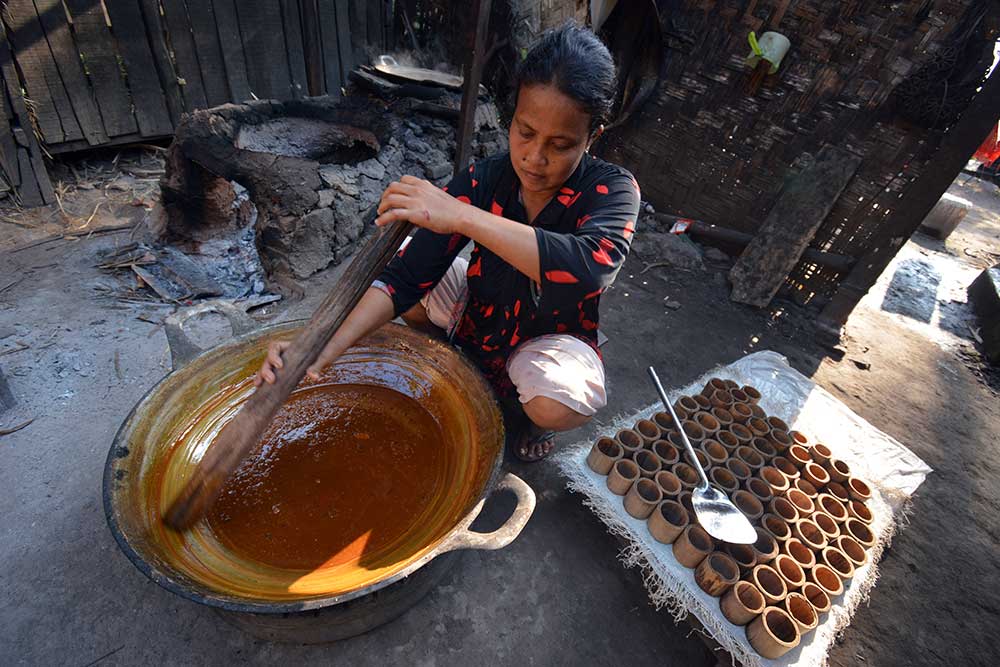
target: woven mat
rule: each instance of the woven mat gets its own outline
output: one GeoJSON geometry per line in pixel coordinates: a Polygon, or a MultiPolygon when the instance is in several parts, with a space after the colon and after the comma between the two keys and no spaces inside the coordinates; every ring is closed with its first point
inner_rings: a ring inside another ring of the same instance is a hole
{"type": "MultiPolygon", "coordinates": [[[[645,521],[634,519],[625,512],[621,499],[606,488],[606,478],[591,471],[585,461],[594,440],[576,443],[554,458],[554,462],[569,479],[568,488],[585,495],[585,504],[607,525],[609,532],[622,538],[628,544],[619,557],[624,565],[642,567],[646,587],[656,608],[666,608],[679,621],[689,613],[696,615],[708,634],[745,666],[825,666],[830,648],[839,633],[846,629],[857,606],[867,600],[876,582],[880,557],[905,518],[910,498],[931,470],[924,462],[897,441],[871,425],[815,383],[789,366],[783,356],[767,350],[746,356],[730,365],[714,369],[686,387],[670,392],[671,401],[682,395],[699,393],[709,377],[720,377],[759,388],[763,396],[759,404],[768,414],[778,416],[813,440],[827,444],[835,457],[846,461],[854,473],[870,482],[874,494],[868,504],[875,518],[871,528],[879,540],[870,553],[869,563],[858,569],[841,596],[834,598],[832,610],[821,617],[819,626],[804,637],[800,645],[778,660],[762,659],[747,642],[744,628],[729,623],[720,611],[718,599],[709,596],[696,585],[692,570],[681,566],[673,557],[671,546],[657,543],[648,532],[645,521]]],[[[613,436],[620,430],[663,409],[658,403],[618,420],[594,437],[613,436]]],[[[650,384],[648,394],[656,395],[650,384]]]]}

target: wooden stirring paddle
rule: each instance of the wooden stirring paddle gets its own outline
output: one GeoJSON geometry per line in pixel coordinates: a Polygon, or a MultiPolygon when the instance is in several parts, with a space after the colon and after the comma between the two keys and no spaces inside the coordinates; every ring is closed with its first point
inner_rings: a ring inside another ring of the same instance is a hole
{"type": "Polygon", "coordinates": [[[164,524],[178,531],[187,530],[206,514],[220,493],[224,484],[256,447],[264,431],[315,360],[372,283],[391,259],[412,227],[408,222],[396,222],[379,229],[356,254],[347,269],[298,336],[282,355],[284,365],[273,384],[263,383],[250,397],[234,418],[228,422],[208,448],[196,467],[190,479],[164,515],[164,524]]]}

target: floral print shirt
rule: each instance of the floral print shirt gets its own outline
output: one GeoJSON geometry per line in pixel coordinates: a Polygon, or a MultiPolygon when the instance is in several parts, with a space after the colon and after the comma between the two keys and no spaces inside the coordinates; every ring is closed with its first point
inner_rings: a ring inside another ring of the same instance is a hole
{"type": "MultiPolygon", "coordinates": [[[[629,171],[586,154],[558,193],[531,222],[520,199],[520,185],[507,153],[479,161],[455,177],[444,190],[459,200],[508,219],[534,226],[539,251],[541,284],[536,283],[487,248],[475,243],[468,267],[468,301],[454,332],[454,340],[481,368],[502,398],[515,395],[506,371],[506,361],[520,343],[547,334],[570,334],[597,348],[600,295],[613,282],[628,253],[639,210],[639,186],[629,171]]],[[[392,299],[397,316],[408,310],[438,283],[470,239],[458,234],[438,234],[419,228],[407,246],[397,254],[378,279],[392,299]]]]}

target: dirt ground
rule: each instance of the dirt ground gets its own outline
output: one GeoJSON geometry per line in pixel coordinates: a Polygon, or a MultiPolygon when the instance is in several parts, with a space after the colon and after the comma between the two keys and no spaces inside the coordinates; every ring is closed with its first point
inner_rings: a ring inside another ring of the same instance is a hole
{"type": "MultiPolygon", "coordinates": [[[[260,642],[227,625],[212,611],[167,593],[141,575],[120,552],[105,525],[100,490],[105,457],[117,427],[142,395],[170,369],[161,321],[172,307],[120,302],[107,295],[108,276],[95,269],[99,252],[123,243],[128,231],[50,242],[3,254],[0,272],[0,366],[19,403],[0,417],[0,429],[33,419],[30,425],[0,441],[0,591],[0,664],[51,665],[220,664],[322,661],[355,664],[714,664],[716,659],[685,623],[679,625],[650,605],[639,574],[617,563],[618,546],[550,464],[510,464],[539,494],[536,512],[519,539],[503,551],[467,553],[442,586],[399,619],[363,636],[328,646],[290,646],[260,642]]],[[[682,385],[711,367],[762,349],[774,349],[865,418],[913,450],[935,470],[915,496],[910,521],[886,553],[878,586],[829,657],[832,665],[995,665],[996,631],[1000,626],[1000,556],[1000,469],[998,453],[1000,375],[979,363],[964,287],[1000,250],[1000,192],[992,185],[960,179],[951,190],[978,206],[947,244],[920,237],[908,244],[852,318],[840,352],[817,343],[808,316],[787,305],[763,312],[729,303],[723,265],[692,273],[657,267],[642,275],[640,263],[631,260],[603,302],[602,327],[610,338],[605,347],[610,405],[597,416],[603,422],[653,402],[643,370],[654,363],[670,385],[682,385]],[[664,307],[664,297],[681,305],[675,310],[664,307]]],[[[255,314],[263,323],[307,316],[335,279],[338,271],[326,271],[309,280],[303,301],[268,305],[255,314]]],[[[210,319],[197,329],[206,343],[223,334],[221,323],[210,319]]],[[[589,437],[600,425],[596,423],[561,438],[564,444],[589,437]]],[[[498,502],[487,519],[502,519],[504,502],[498,502]]]]}

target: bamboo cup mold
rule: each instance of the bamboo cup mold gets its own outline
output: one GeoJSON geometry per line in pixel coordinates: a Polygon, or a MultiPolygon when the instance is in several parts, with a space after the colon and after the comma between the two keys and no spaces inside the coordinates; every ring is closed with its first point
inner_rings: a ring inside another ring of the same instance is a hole
{"type": "Polygon", "coordinates": [[[746,581],[738,581],[720,598],[720,609],[727,620],[735,625],[745,625],[762,613],[765,607],[764,595],[751,583],[746,581]]]}
{"type": "Polygon", "coordinates": [[[817,509],[811,516],[811,520],[816,524],[826,537],[828,542],[830,542],[840,535],[840,530],[836,521],[828,514],[817,509]]]}
{"type": "Polygon", "coordinates": [[[750,478],[753,472],[747,464],[741,460],[734,458],[730,458],[726,463],[726,467],[736,478],[742,482],[750,478]]]}
{"type": "Polygon", "coordinates": [[[753,470],[758,470],[763,467],[765,462],[763,457],[759,452],[748,446],[739,446],[735,453],[737,457],[745,463],[753,470]]]}
{"type": "Polygon", "coordinates": [[[779,554],[779,548],[776,539],[764,528],[756,527],[757,539],[751,546],[755,557],[756,564],[765,564],[771,562],[779,554]]]}
{"type": "Polygon", "coordinates": [[[742,403],[734,403],[729,409],[733,419],[734,423],[746,424],[752,417],[752,410],[746,405],[742,403]]]}
{"type": "Polygon", "coordinates": [[[696,422],[704,430],[706,438],[711,438],[718,432],[721,427],[720,421],[709,412],[698,412],[693,415],[692,420],[696,422]]]}
{"type": "Polygon", "coordinates": [[[700,447],[701,451],[705,453],[708,458],[710,465],[715,466],[719,466],[725,463],[728,458],[728,453],[723,445],[714,440],[706,439],[701,443],[700,447]]]}
{"type": "Polygon", "coordinates": [[[707,470],[710,466],[709,460],[706,454],[700,449],[701,443],[699,443],[698,447],[694,452],[697,460],[701,464],[702,468],[707,470]]]}
{"type": "Polygon", "coordinates": [[[759,478],[755,477],[746,480],[745,485],[746,490],[752,494],[763,504],[768,503],[775,495],[767,482],[759,478]]]}
{"type": "Polygon", "coordinates": [[[768,437],[770,442],[778,452],[784,452],[795,443],[792,439],[785,431],[772,429],[768,437]]]}
{"type": "Polygon", "coordinates": [[[690,419],[687,419],[682,424],[682,428],[692,442],[693,443],[698,443],[705,439],[706,436],[705,431],[698,423],[690,419]]]}
{"type": "Polygon", "coordinates": [[[850,560],[857,570],[868,562],[868,555],[864,548],[859,542],[849,535],[842,535],[834,540],[834,545],[850,560]]]}
{"type": "Polygon", "coordinates": [[[619,443],[611,438],[606,437],[602,437],[595,442],[587,458],[588,467],[595,472],[601,475],[608,475],[614,462],[622,458],[624,451],[619,443]]]}
{"type": "MultiPolygon", "coordinates": [[[[814,511],[815,507],[813,502],[807,495],[797,488],[790,488],[786,493],[784,497],[795,507],[798,518],[806,518],[814,511]]],[[[785,517],[785,513],[778,512],[781,516],[785,517]]]]}
{"type": "Polygon", "coordinates": [[[635,461],[628,459],[619,459],[612,467],[607,479],[607,488],[617,495],[624,495],[639,477],[639,468],[635,461]]]}
{"type": "Polygon", "coordinates": [[[711,482],[725,493],[729,494],[739,489],[739,482],[736,478],[727,468],[721,467],[715,467],[710,470],[708,475],[711,482]]]}
{"type": "Polygon", "coordinates": [[[791,523],[797,520],[799,516],[798,508],[786,497],[774,497],[769,504],[769,508],[771,513],[779,517],[787,523],[791,523]]]}
{"type": "Polygon", "coordinates": [[[847,489],[843,484],[836,482],[831,482],[826,486],[825,490],[843,503],[846,503],[850,498],[847,489]]]}
{"type": "Polygon", "coordinates": [[[828,514],[838,523],[842,523],[849,518],[848,511],[844,503],[843,503],[830,493],[820,493],[815,502],[818,509],[828,514]]]}
{"type": "Polygon", "coordinates": [[[699,410],[703,411],[707,411],[711,409],[712,405],[711,401],[706,397],[700,394],[693,397],[699,407],[699,410]]]}
{"type": "Polygon", "coordinates": [[[816,443],[809,449],[810,455],[817,464],[824,466],[830,461],[832,454],[831,450],[824,444],[820,443],[816,443]]]}
{"type": "Polygon", "coordinates": [[[728,391],[739,388],[739,384],[737,384],[734,380],[730,379],[723,379],[724,382],[728,391]]]}
{"type": "Polygon", "coordinates": [[[644,449],[634,452],[633,459],[638,466],[641,476],[648,479],[652,479],[661,469],[661,464],[659,459],[653,452],[644,449]]]}
{"type": "Polygon", "coordinates": [[[788,424],[783,420],[778,417],[774,416],[769,416],[766,420],[771,430],[777,430],[785,432],[788,432],[790,428],[788,424]]]}
{"type": "Polygon", "coordinates": [[[674,498],[681,492],[683,487],[679,478],[672,472],[668,470],[662,470],[653,477],[665,497],[674,498]]]}
{"type": "Polygon", "coordinates": [[[687,513],[691,524],[697,524],[699,523],[693,507],[693,503],[692,492],[688,490],[684,490],[677,496],[677,500],[683,507],[687,513]]]}
{"type": "Polygon", "coordinates": [[[773,495],[780,495],[786,492],[789,488],[789,484],[788,480],[781,471],[772,465],[761,468],[758,474],[761,479],[769,485],[773,495]]]}
{"type": "Polygon", "coordinates": [[[801,636],[797,625],[785,610],[775,607],[768,607],[745,628],[748,640],[756,652],[765,658],[776,659],[782,656],[799,644],[801,636]]]}
{"type": "Polygon", "coordinates": [[[779,546],[792,537],[790,528],[787,522],[778,515],[771,513],[765,513],[761,518],[761,526],[771,534],[774,539],[778,542],[779,546]]]}
{"type": "Polygon", "coordinates": [[[810,519],[802,518],[793,525],[793,534],[811,549],[816,550],[823,549],[827,544],[827,537],[814,521],[810,519]]]}
{"type": "Polygon", "coordinates": [[[798,444],[804,447],[808,447],[809,443],[809,440],[807,436],[801,432],[796,430],[793,430],[788,432],[795,444],[798,444]]]}
{"type": "Polygon", "coordinates": [[[789,459],[784,456],[777,456],[770,463],[770,465],[776,468],[785,475],[789,482],[800,477],[799,469],[789,459]]]}
{"type": "Polygon", "coordinates": [[[651,449],[652,453],[660,460],[661,468],[667,469],[680,460],[680,453],[678,449],[667,440],[660,439],[653,443],[651,449]]]}
{"type": "Polygon", "coordinates": [[[667,433],[667,441],[671,444],[680,452],[684,451],[685,447],[683,438],[682,434],[678,431],[672,431],[667,433]]]}
{"type": "Polygon", "coordinates": [[[740,442],[732,432],[728,430],[720,430],[720,432],[716,434],[716,440],[725,447],[728,453],[732,454],[739,445],[740,447],[740,442]]]}
{"type": "Polygon", "coordinates": [[[764,514],[764,508],[761,502],[752,494],[745,490],[737,490],[731,494],[731,499],[738,509],[745,514],[750,521],[754,522],[764,514]]]}
{"type": "Polygon", "coordinates": [[[797,537],[790,537],[782,546],[782,552],[790,557],[794,560],[805,570],[811,570],[816,564],[816,557],[814,552],[797,537]]]}
{"type": "Polygon", "coordinates": [[[674,556],[679,563],[689,568],[694,568],[710,553],[714,550],[714,542],[705,530],[698,525],[692,524],[686,527],[672,544],[672,549],[674,556]]]}
{"type": "Polygon", "coordinates": [[[847,534],[853,538],[866,549],[872,548],[876,541],[873,533],[867,525],[858,519],[850,518],[843,525],[843,534],[847,534]]]}
{"type": "Polygon", "coordinates": [[[761,455],[766,462],[772,459],[778,454],[777,449],[773,446],[769,440],[765,438],[755,437],[751,443],[751,447],[761,455]]]}
{"type": "Polygon", "coordinates": [[[720,597],[739,580],[739,569],[735,561],[728,555],[722,552],[716,551],[706,556],[697,567],[694,574],[696,582],[702,590],[712,597],[720,597]]]}
{"type": "Polygon", "coordinates": [[[689,490],[694,488],[699,483],[700,479],[694,468],[687,464],[679,462],[670,469],[679,479],[684,489],[689,490]]]}
{"type": "Polygon", "coordinates": [[[652,420],[644,419],[638,421],[635,426],[634,430],[639,433],[643,441],[644,446],[649,447],[663,436],[661,430],[652,420]]]}
{"type": "Polygon", "coordinates": [[[801,469],[802,478],[812,484],[818,490],[823,488],[830,480],[828,472],[821,466],[814,462],[809,462],[801,469]]]}
{"type": "Polygon", "coordinates": [[[653,510],[647,521],[647,528],[654,539],[663,544],[672,544],[689,524],[690,520],[687,512],[679,502],[671,500],[664,500],[653,510]]]}
{"type": "Polygon", "coordinates": [[[662,499],[662,493],[658,485],[650,479],[640,477],[632,486],[626,494],[623,502],[626,512],[633,517],[639,519],[646,519],[662,499]]]}
{"type": "Polygon", "coordinates": [[[681,396],[674,404],[675,411],[679,408],[690,414],[696,413],[699,409],[699,404],[692,396],[681,396]]]}
{"type": "Polygon", "coordinates": [[[855,572],[855,567],[851,559],[849,558],[836,547],[828,546],[819,552],[819,556],[818,561],[830,568],[843,580],[845,581],[853,577],[855,572]]]}
{"type": "Polygon", "coordinates": [[[725,408],[718,407],[714,407],[708,412],[720,423],[720,429],[727,429],[735,420],[730,410],[725,408]]]}
{"type": "Polygon", "coordinates": [[[708,398],[712,406],[727,408],[735,403],[730,391],[717,390],[710,396],[708,398]]]}
{"type": "Polygon", "coordinates": [[[748,427],[755,437],[764,437],[768,435],[771,429],[767,422],[764,419],[756,417],[752,417],[748,423],[748,427]]]}
{"type": "Polygon", "coordinates": [[[828,460],[825,466],[832,481],[844,484],[851,475],[851,470],[847,463],[838,459],[832,458],[828,460]]]}
{"type": "Polygon", "coordinates": [[[795,622],[801,635],[805,635],[817,627],[819,620],[817,611],[809,601],[808,598],[799,592],[794,592],[789,594],[781,604],[784,609],[795,622]]]}
{"type": "Polygon", "coordinates": [[[785,582],[786,587],[789,592],[798,590],[806,582],[805,573],[802,567],[796,561],[786,554],[780,554],[773,560],[773,566],[785,582]]]}
{"type": "Polygon", "coordinates": [[[800,469],[812,460],[806,448],[799,445],[792,445],[784,455],[799,469],[800,469]]]}
{"type": "Polygon", "coordinates": [[[709,379],[702,391],[701,395],[708,397],[712,395],[716,391],[727,391],[727,386],[724,380],[716,377],[709,379]]]}
{"type": "Polygon", "coordinates": [[[757,404],[750,404],[749,406],[751,410],[752,417],[760,419],[766,419],[767,415],[765,411],[757,404]]]}
{"type": "Polygon", "coordinates": [[[725,543],[723,549],[738,565],[741,571],[748,572],[752,570],[757,563],[756,556],[752,547],[748,545],[725,543]]]}
{"type": "Polygon", "coordinates": [[[809,576],[809,580],[823,590],[831,599],[835,598],[844,592],[844,586],[842,581],[834,570],[822,563],[818,563],[815,567],[810,570],[809,576]]]}
{"type": "Polygon", "coordinates": [[[791,487],[798,490],[812,500],[818,497],[818,490],[812,483],[800,476],[799,478],[791,481],[790,484],[791,487]]]}
{"type": "Polygon", "coordinates": [[[616,434],[615,438],[624,449],[626,458],[636,451],[642,448],[643,444],[641,435],[631,429],[622,429],[616,434]]]}
{"type": "Polygon", "coordinates": [[[653,420],[664,434],[674,430],[679,430],[679,425],[673,419],[673,417],[667,412],[658,412],[653,416],[653,420]]]}
{"type": "Polygon", "coordinates": [[[850,500],[847,504],[847,513],[850,518],[854,518],[859,520],[866,524],[871,524],[874,518],[872,513],[865,503],[857,500],[850,500]]]}
{"type": "Polygon", "coordinates": [[[735,423],[729,427],[729,431],[738,441],[739,445],[749,445],[749,444],[754,436],[751,430],[746,425],[735,423]]]}
{"type": "Polygon", "coordinates": [[[762,397],[760,392],[754,387],[749,385],[743,385],[742,390],[748,398],[748,402],[752,404],[757,404],[762,397]]]}
{"type": "Polygon", "coordinates": [[[832,605],[829,595],[821,588],[811,581],[807,581],[800,590],[799,592],[807,598],[818,614],[822,614],[826,613],[831,609],[832,605]]]}
{"type": "Polygon", "coordinates": [[[788,591],[787,586],[784,580],[771,565],[761,565],[756,565],[748,576],[748,580],[761,592],[768,606],[777,604],[786,597],[788,591]]]}
{"type": "Polygon", "coordinates": [[[749,402],[749,398],[747,394],[742,389],[731,387],[729,390],[731,397],[733,398],[734,404],[745,404],[749,402]]]}
{"type": "Polygon", "coordinates": [[[869,485],[860,478],[851,476],[847,482],[847,488],[850,499],[865,502],[871,498],[871,490],[869,485]]]}

